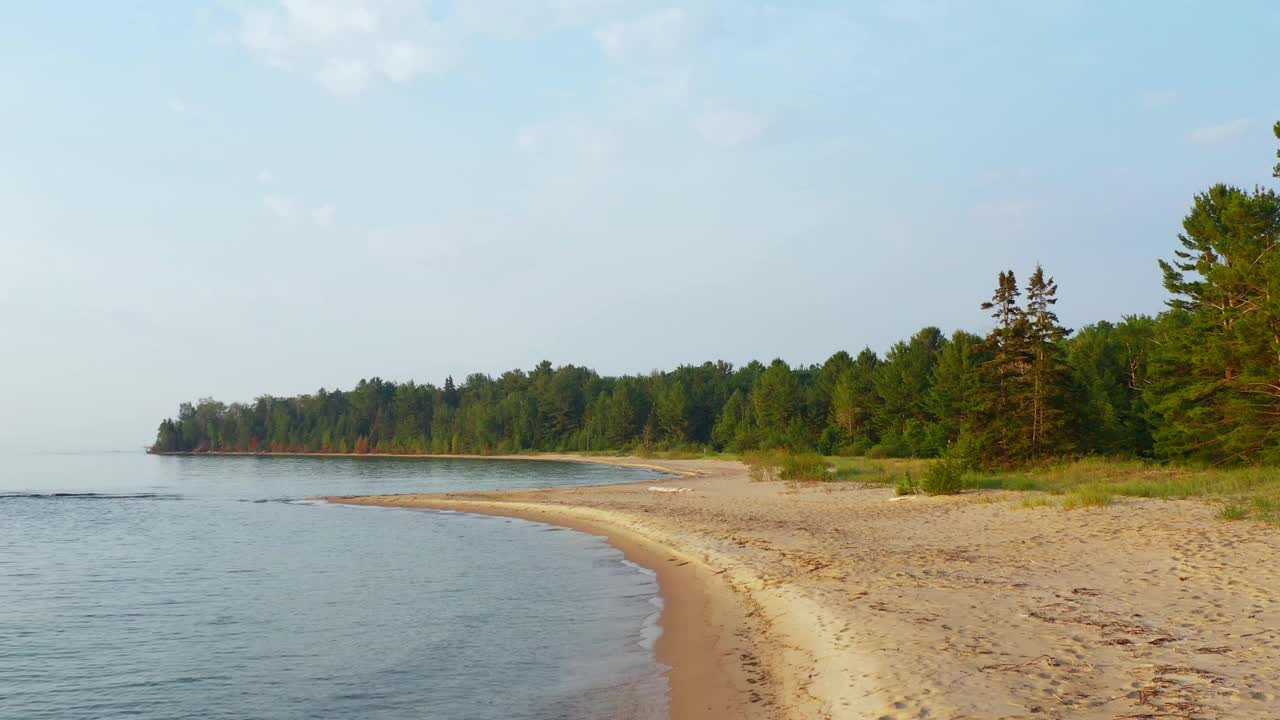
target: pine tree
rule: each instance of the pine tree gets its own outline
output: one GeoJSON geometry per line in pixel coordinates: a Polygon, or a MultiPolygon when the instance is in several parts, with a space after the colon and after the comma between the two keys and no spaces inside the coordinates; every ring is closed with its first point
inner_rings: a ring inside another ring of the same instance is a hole
{"type": "Polygon", "coordinates": [[[953,443],[963,434],[972,433],[978,422],[982,384],[981,367],[989,358],[983,349],[983,338],[958,329],[943,347],[939,354],[926,404],[940,427],[944,442],[953,443]]]}
{"type": "Polygon", "coordinates": [[[869,348],[865,348],[858,355],[851,366],[841,374],[833,391],[832,404],[832,423],[840,428],[847,442],[856,446],[869,447],[878,439],[873,423],[881,400],[876,393],[873,379],[881,359],[869,348]]]}
{"type": "Polygon", "coordinates": [[[610,447],[617,448],[623,447],[633,439],[639,426],[638,419],[637,403],[633,396],[633,391],[630,383],[622,382],[615,387],[606,405],[606,416],[605,429],[606,437],[610,447]]]}
{"type": "Polygon", "coordinates": [[[1080,452],[1104,455],[1131,455],[1148,456],[1152,454],[1152,441],[1143,389],[1147,385],[1148,359],[1156,324],[1150,317],[1127,316],[1119,325],[1104,321],[1087,326],[1076,332],[1067,345],[1067,361],[1073,375],[1070,420],[1076,447],[1080,452]]]}
{"type": "Polygon", "coordinates": [[[1148,398],[1156,423],[1156,451],[1164,455],[1218,462],[1280,461],[1280,195],[1260,188],[1250,192],[1219,184],[1196,197],[1173,261],[1160,261],[1171,309],[1162,320],[1152,355],[1148,398]]]}
{"type": "Polygon", "coordinates": [[[689,430],[689,402],[683,383],[676,380],[668,382],[659,392],[655,408],[659,427],[667,441],[676,445],[682,445],[687,441],[689,430]]]}
{"type": "Polygon", "coordinates": [[[1070,384],[1070,371],[1066,363],[1061,343],[1072,332],[1061,326],[1052,308],[1057,302],[1057,284],[1052,277],[1046,277],[1042,267],[1038,264],[1027,285],[1025,313],[1028,349],[1031,357],[1028,369],[1031,408],[1029,454],[1033,460],[1062,452],[1068,448],[1066,403],[1070,384]]]}
{"type": "Polygon", "coordinates": [[[939,328],[927,327],[914,334],[908,341],[896,343],[887,353],[873,375],[874,387],[880,401],[877,407],[875,420],[882,444],[894,455],[931,456],[941,450],[941,438],[930,437],[929,430],[934,420],[927,406],[927,399],[938,354],[945,340],[939,328]]]}
{"type": "MultiPolygon", "coordinates": [[[[1280,121],[1277,121],[1273,129],[1274,133],[1279,140],[1280,138],[1280,121]]],[[[1277,163],[1273,171],[1273,177],[1280,178],[1280,163],[1277,163]]],[[[1280,158],[1280,150],[1276,151],[1277,158],[1280,158]]]]}
{"type": "Polygon", "coordinates": [[[745,394],[741,389],[735,389],[733,393],[724,404],[712,433],[712,441],[715,447],[722,450],[738,450],[736,441],[739,433],[747,423],[748,407],[748,401],[745,394]]]}
{"type": "Polygon", "coordinates": [[[819,438],[819,449],[825,454],[833,454],[837,448],[847,442],[846,435],[833,420],[833,406],[835,391],[840,380],[854,365],[853,359],[847,352],[842,350],[829,357],[818,372],[814,382],[808,389],[806,402],[807,418],[812,433],[819,438]]]}
{"type": "Polygon", "coordinates": [[[1029,437],[1024,421],[1028,416],[1029,401],[1028,374],[1032,357],[1028,342],[1029,332],[1027,315],[1017,300],[1021,294],[1014,273],[1010,270],[999,274],[997,287],[991,301],[982,304],[981,308],[989,311],[997,323],[981,348],[991,358],[981,366],[982,390],[979,400],[980,409],[975,427],[982,460],[988,463],[1007,464],[1025,461],[1030,455],[1029,437]]]}
{"type": "Polygon", "coordinates": [[[777,447],[785,444],[792,419],[795,415],[798,396],[796,382],[791,368],[782,359],[775,359],[757,380],[752,393],[755,415],[766,446],[777,447]]]}

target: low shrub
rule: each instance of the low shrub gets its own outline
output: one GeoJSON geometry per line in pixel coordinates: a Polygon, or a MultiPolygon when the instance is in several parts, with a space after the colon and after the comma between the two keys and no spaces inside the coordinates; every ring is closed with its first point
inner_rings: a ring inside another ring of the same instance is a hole
{"type": "Polygon", "coordinates": [[[830,472],[826,463],[822,456],[815,453],[801,453],[797,454],[785,453],[780,458],[781,469],[778,475],[780,479],[787,481],[812,482],[833,480],[833,476],[830,472]]]}
{"type": "Polygon", "coordinates": [[[860,437],[850,443],[836,449],[836,455],[847,456],[863,456],[876,444],[866,437],[860,437]]]}
{"type": "Polygon", "coordinates": [[[930,495],[947,495],[958,494],[964,490],[964,484],[965,464],[963,459],[949,456],[937,460],[930,465],[919,485],[921,491],[930,495]]]}
{"type": "Polygon", "coordinates": [[[782,464],[779,451],[751,451],[740,453],[740,460],[748,466],[749,476],[753,482],[768,482],[777,480],[782,464]]]}
{"type": "Polygon", "coordinates": [[[884,445],[876,445],[866,450],[865,457],[872,459],[885,459],[891,457],[891,448],[884,445]]]}
{"type": "Polygon", "coordinates": [[[896,495],[903,496],[916,494],[920,491],[918,485],[909,472],[908,472],[896,481],[894,485],[896,495]]]}

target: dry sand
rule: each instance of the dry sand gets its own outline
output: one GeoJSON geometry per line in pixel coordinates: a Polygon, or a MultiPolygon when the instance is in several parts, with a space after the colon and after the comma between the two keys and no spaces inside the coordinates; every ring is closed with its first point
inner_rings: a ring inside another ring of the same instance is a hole
{"type": "MultiPolygon", "coordinates": [[[[1280,718],[1280,532],[1261,524],[1216,522],[1213,505],[1200,501],[1129,501],[1098,510],[1020,509],[1013,494],[986,492],[943,498],[894,499],[892,490],[833,483],[796,488],[780,483],[751,483],[742,465],[724,460],[669,460],[660,466],[685,476],[661,482],[532,491],[342,498],[330,500],[513,515],[604,534],[633,559],[656,570],[667,603],[659,658],[670,664],[674,718],[1280,718]],[[650,493],[651,485],[690,487],[689,493],[650,493]]],[[[654,462],[635,457],[589,460],[646,466],[654,462]]]]}

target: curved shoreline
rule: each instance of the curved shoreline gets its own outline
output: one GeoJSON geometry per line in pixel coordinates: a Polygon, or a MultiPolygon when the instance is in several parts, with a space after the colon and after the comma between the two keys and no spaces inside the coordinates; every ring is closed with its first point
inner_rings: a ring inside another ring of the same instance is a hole
{"type": "Polygon", "coordinates": [[[308,452],[201,451],[175,451],[147,452],[151,455],[170,457],[300,457],[421,460],[442,459],[465,460],[522,460],[552,462],[570,462],[649,470],[673,476],[697,476],[699,472],[687,470],[678,470],[646,462],[636,462],[613,456],[596,456],[565,453],[510,454],[487,455],[450,453],[446,454],[429,454],[425,453],[411,454],[308,452]]]}
{"type": "Polygon", "coordinates": [[[613,512],[592,506],[592,494],[621,491],[634,496],[681,497],[685,494],[645,492],[649,486],[667,484],[727,481],[735,485],[746,481],[746,467],[735,461],[701,459],[652,462],[647,458],[546,453],[535,455],[380,455],[376,454],[204,452],[164,454],[200,456],[333,457],[575,462],[651,470],[667,476],[644,481],[538,489],[359,496],[335,496],[310,498],[330,503],[449,511],[517,518],[601,536],[629,560],[656,573],[664,605],[658,622],[663,631],[654,649],[659,661],[669,666],[671,717],[675,720],[759,720],[782,717],[829,717],[828,702],[812,694],[819,665],[842,675],[853,671],[847,663],[818,659],[831,651],[804,626],[821,612],[807,600],[770,587],[770,582],[753,568],[702,543],[644,525],[645,518],[632,512],[613,512]]]}
{"type": "MultiPolygon", "coordinates": [[[[658,623],[662,630],[654,649],[659,662],[668,666],[669,696],[672,720],[730,720],[753,717],[751,685],[760,682],[740,662],[745,655],[737,645],[745,612],[730,587],[713,579],[724,570],[711,568],[693,556],[608,519],[582,516],[565,508],[527,503],[460,499],[453,493],[442,495],[339,496],[315,498],[329,503],[449,511],[513,518],[548,524],[602,537],[630,561],[655,573],[663,603],[658,623]]],[[[653,484],[683,477],[695,477],[703,473],[609,456],[592,456],[550,453],[511,455],[326,453],[209,451],[150,453],[163,456],[214,457],[288,457],[486,460],[584,463],[654,471],[667,477],[631,483],[611,483],[607,486],[653,484]]],[[[571,489],[588,489],[603,486],[589,485],[571,489]]]]}
{"type": "MultiPolygon", "coordinates": [[[[723,570],[709,567],[699,559],[608,518],[593,517],[590,509],[462,498],[485,493],[450,493],[438,495],[344,496],[316,498],[330,503],[450,511],[514,518],[553,525],[604,538],[606,542],[623,553],[624,558],[655,573],[663,603],[658,622],[662,632],[655,645],[656,660],[668,667],[669,697],[672,720],[732,720],[752,717],[750,686],[755,681],[740,663],[743,654],[736,641],[742,629],[744,612],[729,585],[714,581],[723,570]]],[[[695,477],[702,473],[614,457],[555,454],[489,456],[449,454],[400,455],[289,453],[198,453],[204,455],[326,456],[331,457],[388,457],[412,459],[519,460],[586,463],[654,471],[668,477],[630,483],[612,483],[608,486],[654,484],[684,477],[695,477]]],[[[583,486],[569,489],[588,489],[602,486],[583,486]]]]}
{"type": "Polygon", "coordinates": [[[747,676],[733,660],[740,613],[730,589],[713,582],[716,571],[673,548],[611,522],[567,512],[559,508],[526,503],[510,503],[411,496],[319,497],[330,503],[460,512],[513,518],[552,525],[604,538],[609,545],[621,551],[626,559],[655,573],[663,603],[658,625],[663,629],[654,649],[659,662],[668,666],[669,696],[672,720],[710,719],[723,720],[750,717],[747,676]]]}
{"type": "MultiPolygon", "coordinates": [[[[616,546],[631,539],[657,552],[644,566],[676,566],[715,599],[705,607],[733,612],[694,630],[723,644],[699,652],[725,670],[742,709],[720,717],[769,718],[1066,717],[1096,720],[1118,717],[1269,717],[1280,694],[1280,615],[1280,535],[1264,525],[1215,521],[1217,505],[1199,500],[1130,499],[1105,508],[1064,511],[1023,504],[1024,493],[977,491],[957,496],[896,498],[893,489],[848,483],[794,484],[752,481],[739,462],[672,459],[655,467],[684,475],[670,480],[537,490],[330,498],[335,501],[511,515],[605,534],[616,546]],[[647,492],[649,484],[688,486],[684,493],[647,492]]],[[[537,456],[542,459],[656,466],[645,458],[537,456]]],[[[714,717],[701,708],[687,708],[683,717],[714,717]]]]}

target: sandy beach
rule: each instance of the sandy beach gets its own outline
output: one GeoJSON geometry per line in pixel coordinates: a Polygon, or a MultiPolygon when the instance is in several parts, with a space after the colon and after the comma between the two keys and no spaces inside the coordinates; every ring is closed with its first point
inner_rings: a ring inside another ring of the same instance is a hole
{"type": "Polygon", "coordinates": [[[1019,494],[987,490],[953,497],[894,497],[892,490],[836,482],[794,487],[780,482],[751,483],[744,466],[731,461],[538,456],[661,468],[678,476],[655,482],[531,491],[327,498],[336,502],[444,509],[522,517],[604,535],[634,561],[657,570],[666,605],[658,657],[671,666],[673,718],[1278,718],[1280,708],[1280,532],[1260,523],[1215,521],[1216,506],[1206,501],[1125,500],[1111,507],[1073,510],[1019,507],[1019,494]],[[653,486],[689,488],[690,492],[653,493],[653,486]]]}

